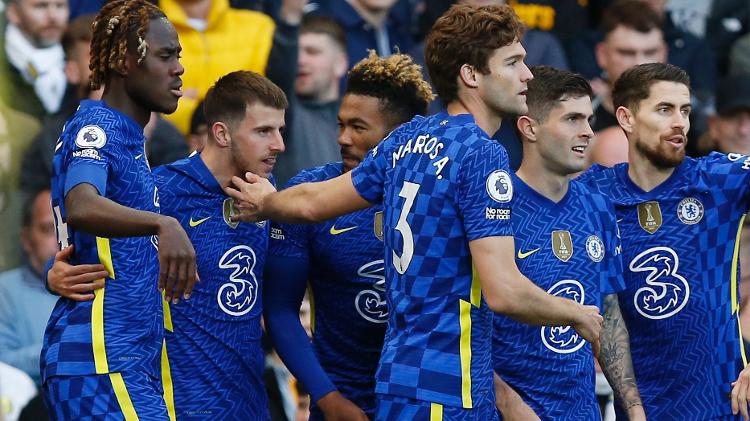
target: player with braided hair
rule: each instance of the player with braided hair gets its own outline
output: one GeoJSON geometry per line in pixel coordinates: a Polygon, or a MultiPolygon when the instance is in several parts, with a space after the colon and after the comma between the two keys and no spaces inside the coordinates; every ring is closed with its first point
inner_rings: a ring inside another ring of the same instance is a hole
{"type": "Polygon", "coordinates": [[[188,296],[196,279],[195,253],[189,239],[175,218],[160,215],[158,193],[145,156],[143,129],[152,112],[173,113],[181,93],[181,76],[184,70],[179,61],[180,44],[175,29],[158,8],[144,0],[118,0],[105,5],[95,19],[91,51],[92,87],[105,86],[102,101],[83,100],[75,115],[67,122],[56,147],[53,164],[52,203],[60,248],[76,246],[70,262],[77,264],[101,264],[104,269],[97,280],[89,285],[87,291],[96,289],[93,300],[79,302],[64,297],[59,300],[51,316],[45,335],[41,361],[44,395],[52,419],[77,419],[88,418],[161,420],[169,418],[162,394],[160,367],[165,322],[162,297],[157,288],[157,280],[169,299],[188,296]]]}
{"type": "MultiPolygon", "coordinates": [[[[385,287],[382,234],[382,206],[378,205],[315,225],[277,224],[272,226],[264,289],[266,323],[277,351],[296,378],[310,391],[312,398],[311,420],[334,419],[362,419],[366,413],[371,419],[375,419],[375,373],[383,344],[388,313],[385,301],[385,287]],[[308,281],[315,302],[314,313],[315,326],[312,347],[297,315],[308,281]]],[[[289,181],[288,187],[305,182],[331,179],[353,169],[364,157],[389,132],[418,114],[424,114],[433,95],[418,66],[408,55],[396,54],[383,59],[371,51],[369,56],[357,63],[349,73],[346,90],[338,113],[340,146],[342,161],[304,170],[289,181]]]]}

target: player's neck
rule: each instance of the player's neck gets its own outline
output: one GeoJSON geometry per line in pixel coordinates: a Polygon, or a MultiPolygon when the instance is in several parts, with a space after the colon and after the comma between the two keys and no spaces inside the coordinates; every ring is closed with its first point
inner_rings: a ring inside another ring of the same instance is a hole
{"type": "Polygon", "coordinates": [[[564,197],[568,190],[569,184],[569,179],[567,176],[559,175],[548,169],[541,163],[535,163],[525,157],[521,165],[516,174],[520,178],[535,191],[556,204],[564,197]]]}
{"type": "Polygon", "coordinates": [[[501,116],[493,112],[477,97],[467,95],[462,98],[460,97],[447,105],[447,111],[449,115],[471,114],[474,118],[476,124],[486,133],[488,137],[492,137],[497,132],[500,127],[502,120],[501,116]]]}
{"type": "Polygon", "coordinates": [[[629,155],[628,171],[628,175],[632,182],[644,191],[648,192],[660,185],[665,181],[673,174],[675,167],[659,167],[650,162],[647,157],[636,154],[631,151],[629,155]]]}
{"type": "MultiPolygon", "coordinates": [[[[124,88],[118,89],[113,86],[108,86],[102,96],[102,100],[106,103],[108,107],[112,108],[130,117],[143,128],[150,121],[151,111],[138,104],[126,93],[124,88]]],[[[109,83],[117,83],[115,78],[111,78],[109,83]]]]}
{"type": "Polygon", "coordinates": [[[221,153],[217,149],[210,147],[205,147],[199,156],[217,181],[222,189],[230,185],[232,176],[235,176],[234,166],[225,160],[221,153]]]}

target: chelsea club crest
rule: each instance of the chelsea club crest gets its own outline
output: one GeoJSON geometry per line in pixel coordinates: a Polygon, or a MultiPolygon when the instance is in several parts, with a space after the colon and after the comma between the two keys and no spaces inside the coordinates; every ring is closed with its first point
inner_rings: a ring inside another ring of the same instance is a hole
{"type": "Polygon", "coordinates": [[[697,198],[689,197],[680,201],[677,208],[677,215],[681,222],[688,225],[696,224],[702,220],[704,213],[704,208],[702,203],[697,198]]]}

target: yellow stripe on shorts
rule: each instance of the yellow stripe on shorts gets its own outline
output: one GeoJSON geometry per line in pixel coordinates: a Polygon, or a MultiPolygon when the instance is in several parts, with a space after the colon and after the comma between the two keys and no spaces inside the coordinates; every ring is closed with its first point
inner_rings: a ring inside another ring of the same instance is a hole
{"type": "Polygon", "coordinates": [[[119,406],[126,421],[138,421],[139,419],[129,395],[123,379],[121,373],[110,373],[109,375],[119,406]]]}

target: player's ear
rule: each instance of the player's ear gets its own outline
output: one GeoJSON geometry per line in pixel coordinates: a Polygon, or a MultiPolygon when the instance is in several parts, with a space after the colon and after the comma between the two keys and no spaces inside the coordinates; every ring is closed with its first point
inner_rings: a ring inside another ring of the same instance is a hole
{"type": "Polygon", "coordinates": [[[527,116],[520,116],[516,122],[517,128],[519,132],[524,137],[531,142],[536,142],[536,130],[535,121],[531,117],[527,116]]]}
{"type": "Polygon", "coordinates": [[[478,84],[477,70],[472,66],[468,64],[463,64],[460,69],[459,73],[459,77],[462,83],[467,86],[471,88],[477,88],[478,84]]]}
{"type": "Polygon", "coordinates": [[[617,108],[615,113],[618,123],[623,130],[627,133],[631,133],[633,129],[634,117],[633,112],[629,108],[622,106],[617,108]]]}
{"type": "MultiPolygon", "coordinates": [[[[221,122],[214,122],[210,128],[210,132],[211,136],[220,147],[227,147],[231,141],[231,135],[228,127],[225,123],[221,122]]],[[[209,142],[211,141],[209,138],[209,142]]]]}

